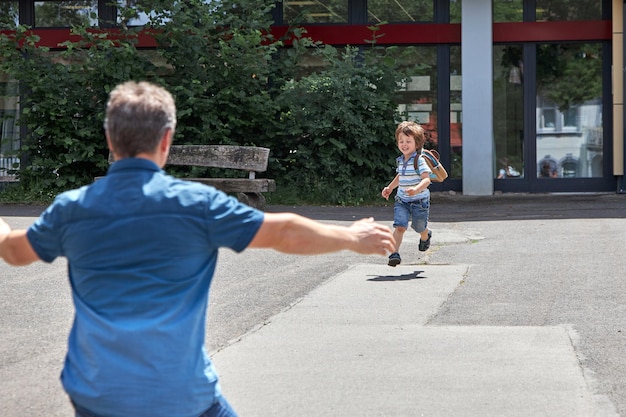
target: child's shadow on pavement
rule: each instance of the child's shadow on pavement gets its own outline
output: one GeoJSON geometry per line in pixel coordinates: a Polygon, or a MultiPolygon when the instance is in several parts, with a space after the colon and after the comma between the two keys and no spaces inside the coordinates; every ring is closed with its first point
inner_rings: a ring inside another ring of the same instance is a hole
{"type": "Polygon", "coordinates": [[[416,279],[426,279],[426,276],[421,276],[419,275],[425,271],[417,270],[417,271],[410,273],[399,275],[390,275],[378,276],[373,278],[369,278],[367,281],[378,282],[401,281],[406,281],[416,279]]]}

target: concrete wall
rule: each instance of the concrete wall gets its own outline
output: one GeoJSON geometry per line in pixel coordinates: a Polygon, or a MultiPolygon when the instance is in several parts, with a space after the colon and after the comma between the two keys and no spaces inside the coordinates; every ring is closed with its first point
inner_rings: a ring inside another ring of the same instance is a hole
{"type": "Polygon", "coordinates": [[[613,175],[624,175],[624,88],[624,70],[623,53],[624,49],[623,38],[623,0],[613,0],[612,5],[612,56],[613,68],[612,72],[613,112],[613,175]]]}
{"type": "Polygon", "coordinates": [[[492,195],[494,190],[494,149],[493,126],[493,74],[492,63],[493,59],[492,24],[492,0],[463,0],[462,9],[462,68],[463,138],[463,195],[492,195]]]}

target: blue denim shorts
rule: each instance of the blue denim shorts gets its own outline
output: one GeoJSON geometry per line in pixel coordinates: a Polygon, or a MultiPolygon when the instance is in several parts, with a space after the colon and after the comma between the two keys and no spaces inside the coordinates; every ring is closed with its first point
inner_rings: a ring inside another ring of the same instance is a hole
{"type": "MultiPolygon", "coordinates": [[[[203,413],[198,417],[239,417],[236,413],[231,407],[224,397],[220,397],[216,403],[211,407],[203,413]]],[[[79,406],[72,402],[76,413],[75,414],[76,417],[98,417],[97,415],[79,406]]]]}
{"type": "Polygon", "coordinates": [[[394,228],[399,227],[408,228],[409,219],[411,220],[411,228],[419,234],[427,228],[429,215],[430,202],[430,198],[426,197],[420,200],[409,202],[405,202],[396,196],[394,204],[394,221],[393,226],[394,228]]]}

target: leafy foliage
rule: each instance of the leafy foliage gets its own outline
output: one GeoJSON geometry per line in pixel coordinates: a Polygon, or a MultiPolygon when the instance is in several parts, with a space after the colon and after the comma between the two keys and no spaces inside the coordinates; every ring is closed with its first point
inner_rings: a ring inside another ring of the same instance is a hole
{"type": "MultiPolygon", "coordinates": [[[[379,189],[393,174],[392,162],[396,154],[393,132],[399,117],[394,99],[397,87],[409,69],[400,70],[397,63],[402,59],[390,54],[393,48],[378,48],[375,43],[381,26],[372,27],[371,46],[360,49],[351,46],[341,50],[314,42],[301,29],[292,28],[285,39],[273,39],[270,30],[270,10],[275,3],[262,0],[207,2],[196,0],[175,3],[151,0],[134,9],[121,9],[121,29],[116,32],[95,31],[84,25],[71,29],[79,40],[64,42],[64,52],[53,52],[37,45],[38,39],[21,25],[12,35],[0,34],[0,71],[20,81],[21,126],[26,128],[21,157],[20,186],[27,190],[37,189],[43,197],[55,192],[87,184],[106,171],[108,154],[102,127],[107,96],[114,86],[126,80],[149,80],[163,85],[176,96],[179,120],[175,140],[179,143],[214,143],[264,146],[272,150],[267,176],[276,179],[278,188],[292,194],[276,193],[276,198],[331,204],[354,204],[377,197],[379,189]],[[153,31],[158,47],[149,53],[136,49],[139,28],[128,27],[126,23],[141,11],[150,20],[144,29],[153,31]],[[320,71],[304,73],[300,64],[312,56],[320,65],[320,71]]],[[[214,175],[232,175],[228,172],[210,172],[214,175]]]]}
{"type": "Polygon", "coordinates": [[[20,101],[21,113],[19,123],[29,131],[22,142],[21,153],[20,185],[25,188],[38,187],[43,195],[89,183],[106,169],[108,153],[103,133],[104,110],[108,94],[117,83],[134,78],[142,79],[151,78],[152,65],[137,54],[134,47],[135,37],[131,33],[113,41],[107,34],[90,32],[83,28],[74,28],[73,33],[80,36],[80,41],[64,43],[66,49],[62,52],[51,52],[48,48],[37,46],[38,37],[34,36],[24,27],[20,26],[14,35],[0,36],[0,69],[11,77],[20,81],[20,101]]]}
{"type": "Polygon", "coordinates": [[[300,195],[303,200],[311,193],[325,194],[330,203],[353,203],[361,197],[360,189],[365,178],[377,179],[381,183],[389,181],[393,174],[391,164],[397,152],[394,145],[393,132],[399,116],[393,98],[402,74],[395,69],[394,63],[387,62],[381,55],[375,65],[369,65],[367,61],[372,60],[371,51],[362,52],[353,47],[348,47],[342,52],[330,46],[324,46],[315,52],[329,65],[320,71],[285,85],[282,94],[278,99],[285,111],[281,116],[281,122],[286,128],[287,140],[275,144],[272,153],[281,160],[284,172],[289,173],[288,182],[300,185],[300,195]]]}
{"type": "Polygon", "coordinates": [[[18,2],[0,2],[0,29],[14,29],[17,21],[18,21],[18,2]]]}
{"type": "Polygon", "coordinates": [[[179,127],[177,137],[181,142],[196,143],[250,144],[250,138],[264,137],[272,134],[271,125],[264,122],[267,116],[276,112],[267,87],[272,68],[272,58],[279,44],[268,34],[270,5],[256,0],[237,2],[228,1],[214,2],[205,2],[201,0],[190,0],[181,3],[156,2],[150,6],[153,16],[149,27],[154,28],[159,52],[171,70],[167,73],[166,82],[179,104],[179,127]]]}
{"type": "Polygon", "coordinates": [[[537,82],[539,92],[556,104],[561,112],[574,105],[581,104],[588,100],[592,100],[602,96],[602,78],[597,75],[601,73],[602,63],[601,44],[561,44],[557,45],[538,45],[537,82]]]}

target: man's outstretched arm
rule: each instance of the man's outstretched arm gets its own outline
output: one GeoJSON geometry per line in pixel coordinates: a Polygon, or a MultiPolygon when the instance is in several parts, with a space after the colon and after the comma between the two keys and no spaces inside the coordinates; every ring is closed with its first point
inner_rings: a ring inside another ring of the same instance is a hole
{"type": "Polygon", "coordinates": [[[395,251],[395,242],[390,228],[375,222],[373,218],[363,219],[353,223],[349,226],[329,225],[292,213],[265,213],[265,218],[260,228],[248,247],[253,248],[270,248],[284,253],[310,255],[348,250],[363,254],[374,254],[385,255],[389,252],[395,251]]]}
{"type": "Polygon", "coordinates": [[[33,249],[26,235],[26,230],[11,230],[10,226],[0,217],[0,256],[6,263],[17,266],[27,265],[40,259],[39,258],[33,249]]]}

